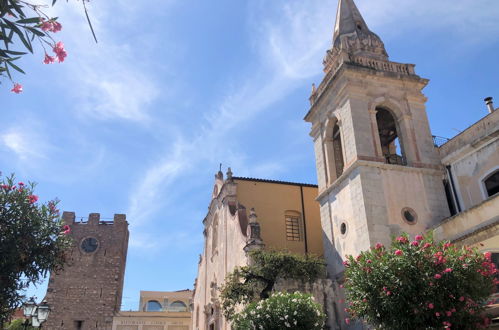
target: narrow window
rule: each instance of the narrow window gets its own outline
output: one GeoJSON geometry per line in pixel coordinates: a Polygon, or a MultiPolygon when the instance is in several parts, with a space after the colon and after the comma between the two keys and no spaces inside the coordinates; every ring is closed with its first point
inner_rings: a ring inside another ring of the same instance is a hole
{"type": "Polygon", "coordinates": [[[391,112],[383,108],[377,108],[376,118],[381,146],[382,152],[386,163],[398,165],[406,165],[403,149],[399,134],[398,135],[396,121],[391,112]]]}
{"type": "Polygon", "coordinates": [[[218,217],[216,217],[213,223],[212,230],[212,255],[214,255],[215,254],[217,250],[218,238],[218,217]]]}
{"type": "Polygon", "coordinates": [[[299,212],[293,211],[287,211],[285,215],[286,235],[286,239],[289,241],[301,241],[301,215],[299,212]]]}
{"type": "Polygon", "coordinates": [[[342,147],[342,142],[341,138],[340,129],[337,122],[333,128],[333,149],[335,166],[336,178],[340,177],[343,172],[344,168],[343,152],[342,147]]]}
{"type": "Polygon", "coordinates": [[[196,309],[196,327],[199,327],[199,306],[197,306],[196,309]]]}
{"type": "Polygon", "coordinates": [[[499,192],[499,170],[496,170],[495,172],[490,175],[484,180],[484,184],[487,192],[487,197],[489,197],[493,196],[499,192]]]}
{"type": "Polygon", "coordinates": [[[343,149],[340,128],[337,121],[335,123],[328,127],[326,131],[326,135],[324,144],[325,150],[325,156],[327,171],[326,171],[328,183],[332,183],[337,180],[339,176],[343,173],[344,167],[343,149]]]}
{"type": "Polygon", "coordinates": [[[448,181],[444,179],[443,183],[449,208],[451,216],[455,215],[457,213],[454,201],[452,196],[451,187],[448,181]]]}

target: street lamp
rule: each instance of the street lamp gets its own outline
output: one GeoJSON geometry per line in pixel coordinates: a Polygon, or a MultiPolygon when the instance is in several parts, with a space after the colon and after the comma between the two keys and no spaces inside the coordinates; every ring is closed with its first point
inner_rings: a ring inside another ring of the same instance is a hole
{"type": "Polygon", "coordinates": [[[24,329],[26,329],[30,322],[31,319],[31,325],[36,328],[41,328],[43,323],[46,321],[50,312],[50,308],[45,300],[39,305],[36,304],[33,298],[32,298],[27,302],[23,305],[23,310],[24,314],[27,318],[24,324],[24,329]]]}
{"type": "Polygon", "coordinates": [[[24,304],[22,308],[23,308],[23,312],[25,316],[29,318],[30,317],[33,315],[36,308],[36,304],[33,298],[30,299],[30,300],[25,303],[24,304]]]}

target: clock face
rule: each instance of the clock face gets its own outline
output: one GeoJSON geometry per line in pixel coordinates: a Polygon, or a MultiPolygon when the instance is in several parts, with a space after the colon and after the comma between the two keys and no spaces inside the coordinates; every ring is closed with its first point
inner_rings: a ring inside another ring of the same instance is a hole
{"type": "Polygon", "coordinates": [[[82,250],[88,253],[91,253],[97,250],[99,244],[97,239],[92,237],[87,237],[89,238],[86,238],[82,241],[81,246],[82,250]]]}

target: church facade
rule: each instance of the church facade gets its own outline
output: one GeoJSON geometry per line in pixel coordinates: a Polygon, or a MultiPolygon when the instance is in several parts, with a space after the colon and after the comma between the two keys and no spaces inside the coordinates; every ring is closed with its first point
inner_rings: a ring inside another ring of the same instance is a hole
{"type": "MultiPolygon", "coordinates": [[[[346,255],[356,255],[379,242],[389,245],[391,236],[404,231],[412,235],[433,231],[436,240],[449,240],[457,244],[477,246],[484,252],[491,251],[494,262],[499,263],[499,110],[494,108],[491,97],[486,99],[488,115],[453,138],[440,141],[432,135],[426,111],[426,98],[422,91],[430,81],[417,75],[413,64],[392,62],[380,37],[370,30],[353,0],[339,0],[332,44],[324,60],[324,78],[310,97],[310,108],[304,119],[311,124],[311,135],[315,152],[318,186],[311,191],[316,202],[315,208],[320,214],[320,227],[314,235],[322,236],[323,250],[314,248],[314,253],[323,251],[332,288],[327,297],[330,301],[328,323],[329,329],[345,329],[359,327],[345,324],[344,297],[341,287],[344,269],[342,263],[346,255]]],[[[248,211],[238,203],[237,185],[219,173],[208,214],[205,220],[205,247],[200,260],[194,298],[193,329],[230,329],[230,325],[221,318],[217,297],[217,290],[224,276],[236,266],[247,264],[246,251],[251,248],[268,248],[267,237],[287,235],[286,220],[270,231],[258,222],[286,219],[287,207],[281,205],[288,197],[263,186],[261,191],[248,191],[246,196],[269,195],[264,204],[267,212],[280,211],[280,216],[256,218],[256,214],[248,211]],[[223,224],[222,239],[214,239],[217,232],[218,223],[223,224]]],[[[305,249],[275,242],[271,246],[303,253],[310,252],[305,249]]],[[[258,207],[250,203],[244,205],[256,208],[257,213],[262,214],[258,207]]]]}
{"type": "Polygon", "coordinates": [[[203,221],[205,242],[203,251],[199,258],[198,271],[193,297],[192,320],[193,324],[192,329],[230,329],[230,324],[223,316],[220,307],[219,290],[226,277],[235,267],[247,265],[249,261],[247,253],[254,249],[265,248],[287,250],[295,253],[323,255],[323,244],[319,210],[315,199],[317,195],[317,186],[306,184],[237,177],[232,176],[230,167],[225,179],[221,171],[217,173],[208,212],[203,221]]]}

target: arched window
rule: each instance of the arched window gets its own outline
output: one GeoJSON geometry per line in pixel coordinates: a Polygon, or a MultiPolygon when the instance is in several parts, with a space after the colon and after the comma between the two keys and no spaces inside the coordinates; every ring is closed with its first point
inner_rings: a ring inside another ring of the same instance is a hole
{"type": "Polygon", "coordinates": [[[169,307],[169,311],[178,312],[183,312],[187,311],[187,307],[185,303],[181,301],[175,301],[171,303],[169,307]]]}
{"type": "Polygon", "coordinates": [[[296,211],[286,211],[285,214],[286,236],[286,240],[291,241],[300,241],[302,240],[302,236],[301,213],[300,213],[296,211]]]}
{"type": "Polygon", "coordinates": [[[215,254],[217,250],[218,238],[218,217],[215,217],[212,227],[212,255],[214,255],[215,254]]]}
{"type": "Polygon", "coordinates": [[[499,170],[497,170],[488,176],[486,178],[483,182],[487,193],[487,197],[490,197],[498,193],[499,193],[499,170]]]}
{"type": "Polygon", "coordinates": [[[332,134],[333,142],[333,148],[336,176],[336,178],[340,177],[343,172],[344,168],[344,163],[341,137],[340,130],[340,129],[337,122],[333,128],[332,134]]]}
{"type": "Polygon", "coordinates": [[[382,153],[385,159],[385,162],[389,164],[406,165],[402,143],[398,133],[396,119],[389,110],[377,106],[376,111],[376,118],[382,153]]]}
{"type": "Polygon", "coordinates": [[[162,310],[162,306],[158,301],[154,300],[150,300],[147,302],[147,306],[146,311],[151,312],[161,311],[162,310]]]}
{"type": "Polygon", "coordinates": [[[329,126],[326,131],[325,146],[326,158],[328,171],[327,171],[329,178],[330,183],[334,182],[343,173],[344,167],[343,149],[341,135],[340,127],[337,120],[333,125],[329,126]]]}

